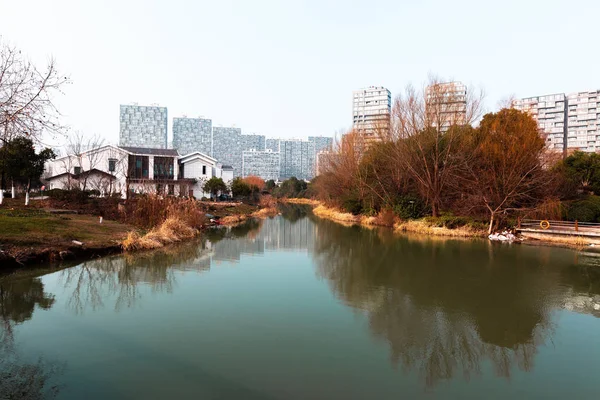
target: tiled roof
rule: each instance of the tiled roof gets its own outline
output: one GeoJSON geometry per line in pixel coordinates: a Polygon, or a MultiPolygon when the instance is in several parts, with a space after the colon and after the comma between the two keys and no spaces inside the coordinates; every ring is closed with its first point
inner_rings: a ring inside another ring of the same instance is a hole
{"type": "Polygon", "coordinates": [[[162,156],[177,157],[180,155],[176,149],[162,149],[152,148],[134,147],[118,146],[122,149],[126,151],[134,154],[147,155],[162,156]]]}

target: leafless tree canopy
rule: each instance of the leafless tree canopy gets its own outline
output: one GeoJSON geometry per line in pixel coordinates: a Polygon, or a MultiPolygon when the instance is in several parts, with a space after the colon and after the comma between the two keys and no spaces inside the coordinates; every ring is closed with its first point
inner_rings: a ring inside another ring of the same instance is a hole
{"type": "Polygon", "coordinates": [[[481,115],[482,111],[483,92],[458,86],[453,83],[444,83],[435,78],[431,78],[427,86],[420,91],[411,86],[407,87],[404,94],[399,95],[395,100],[392,119],[392,136],[396,145],[396,150],[393,154],[391,162],[405,170],[418,185],[419,192],[431,207],[433,216],[437,216],[441,207],[442,195],[456,176],[457,170],[464,161],[456,156],[465,129],[469,128],[481,115]]]}
{"type": "Polygon", "coordinates": [[[58,73],[54,59],[50,59],[45,67],[40,69],[25,57],[21,51],[3,42],[0,37],[0,141],[5,142],[16,136],[27,136],[37,140],[44,131],[54,134],[62,134],[66,130],[59,121],[59,113],[53,101],[53,97],[61,92],[61,88],[68,83],[70,79],[58,73]]]}

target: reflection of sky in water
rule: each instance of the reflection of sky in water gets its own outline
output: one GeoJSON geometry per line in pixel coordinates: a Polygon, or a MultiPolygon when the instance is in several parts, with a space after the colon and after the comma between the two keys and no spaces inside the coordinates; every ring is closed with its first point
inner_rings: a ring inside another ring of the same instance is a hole
{"type": "Polygon", "coordinates": [[[485,241],[445,240],[392,235],[389,231],[349,228],[296,215],[290,219],[278,217],[208,234],[208,238],[155,252],[103,258],[36,278],[34,273],[3,280],[3,341],[19,353],[19,362],[50,371],[64,387],[59,395],[66,398],[187,397],[272,398],[412,398],[437,394],[443,397],[562,397],[595,398],[600,394],[592,376],[600,358],[599,324],[592,302],[600,295],[598,255],[555,248],[493,245],[485,241]],[[6,306],[24,317],[22,323],[9,319],[6,306]],[[56,375],[54,365],[65,365],[65,372],[56,375]],[[45,356],[42,364],[37,364],[39,355],[45,356]],[[13,338],[7,341],[7,326],[13,338]],[[589,302],[577,307],[582,298],[589,302]]]}

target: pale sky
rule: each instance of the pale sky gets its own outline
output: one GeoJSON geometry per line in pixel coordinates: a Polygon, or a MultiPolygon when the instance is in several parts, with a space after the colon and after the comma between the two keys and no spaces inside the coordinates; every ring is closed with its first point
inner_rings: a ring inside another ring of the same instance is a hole
{"type": "Polygon", "coordinates": [[[99,134],[116,144],[119,131],[119,104],[161,105],[169,108],[169,141],[173,116],[211,117],[214,126],[239,126],[243,133],[259,133],[271,137],[306,137],[310,135],[330,135],[351,125],[352,90],[371,85],[386,86],[395,97],[409,82],[421,87],[430,74],[485,88],[487,110],[493,110],[501,100],[513,95],[517,97],[598,89],[600,84],[599,22],[600,0],[515,0],[493,1],[477,0],[303,1],[281,0],[150,1],[108,0],[0,0],[0,36],[39,62],[53,55],[61,71],[74,82],[57,101],[69,127],[87,134],[99,134]]]}

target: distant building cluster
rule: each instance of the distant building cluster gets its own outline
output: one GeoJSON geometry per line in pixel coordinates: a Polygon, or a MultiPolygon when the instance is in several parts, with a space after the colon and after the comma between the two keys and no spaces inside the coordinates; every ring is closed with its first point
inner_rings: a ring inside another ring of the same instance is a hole
{"type": "MultiPolygon", "coordinates": [[[[299,179],[311,180],[316,174],[316,161],[318,153],[330,151],[333,145],[333,137],[311,136],[308,140],[267,138],[263,135],[255,134],[242,134],[241,128],[229,127],[215,127],[210,119],[180,117],[173,119],[173,147],[182,156],[197,152],[213,158],[220,164],[232,168],[234,176],[258,176],[264,179],[283,180],[293,176],[299,179]]],[[[120,105],[121,115],[120,145],[147,148],[167,149],[167,107],[128,105],[120,105]]]]}
{"type": "MultiPolygon", "coordinates": [[[[524,98],[515,101],[511,104],[516,109],[530,113],[537,122],[541,133],[546,140],[548,149],[566,153],[577,150],[587,152],[600,152],[600,89],[580,92],[551,94],[524,98]]],[[[362,136],[367,143],[381,140],[380,135],[389,130],[391,110],[391,92],[382,86],[371,86],[353,92],[352,122],[353,130],[362,136]]],[[[467,87],[462,82],[455,81],[434,84],[427,87],[425,92],[426,108],[426,116],[432,126],[439,126],[441,131],[446,131],[451,125],[465,123],[467,119],[467,87]]],[[[316,163],[318,172],[319,163],[317,158],[316,163]]],[[[326,152],[321,158],[327,158],[326,152]]]]}
{"type": "Polygon", "coordinates": [[[538,96],[520,99],[513,102],[513,106],[517,109],[528,112],[537,120],[538,126],[546,138],[548,147],[553,150],[565,152],[578,150],[588,152],[595,152],[600,151],[600,132],[598,128],[600,124],[600,89],[591,91],[579,92],[567,94],[563,93],[538,96]]]}

